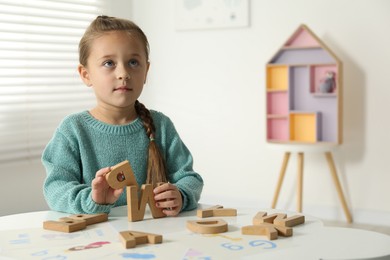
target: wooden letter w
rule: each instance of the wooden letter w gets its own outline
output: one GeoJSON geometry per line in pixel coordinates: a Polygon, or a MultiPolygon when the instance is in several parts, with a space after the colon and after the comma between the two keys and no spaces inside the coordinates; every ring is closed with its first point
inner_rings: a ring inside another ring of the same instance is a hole
{"type": "Polygon", "coordinates": [[[137,186],[126,186],[127,198],[128,220],[132,222],[143,220],[145,212],[146,205],[148,202],[153,218],[159,218],[167,216],[162,212],[162,209],[157,208],[155,204],[156,204],[153,192],[153,188],[151,184],[143,184],[141,188],[140,194],[140,198],[139,200],[137,186]]]}

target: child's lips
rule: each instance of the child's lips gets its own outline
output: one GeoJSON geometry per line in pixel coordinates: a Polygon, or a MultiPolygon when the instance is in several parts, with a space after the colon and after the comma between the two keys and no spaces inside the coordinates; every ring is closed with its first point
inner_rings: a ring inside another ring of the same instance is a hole
{"type": "Polygon", "coordinates": [[[125,86],[120,86],[122,87],[118,87],[114,89],[114,91],[118,91],[123,92],[131,91],[132,89],[125,86]]]}

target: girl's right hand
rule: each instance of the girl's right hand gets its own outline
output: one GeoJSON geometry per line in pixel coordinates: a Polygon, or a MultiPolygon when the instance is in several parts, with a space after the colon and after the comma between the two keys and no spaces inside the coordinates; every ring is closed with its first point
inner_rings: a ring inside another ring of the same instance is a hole
{"type": "Polygon", "coordinates": [[[97,171],[94,179],[93,179],[91,184],[92,188],[92,198],[95,203],[100,204],[112,204],[116,202],[120,196],[123,191],[123,189],[114,189],[110,187],[106,180],[105,175],[110,172],[111,168],[110,167],[106,167],[97,171]]]}

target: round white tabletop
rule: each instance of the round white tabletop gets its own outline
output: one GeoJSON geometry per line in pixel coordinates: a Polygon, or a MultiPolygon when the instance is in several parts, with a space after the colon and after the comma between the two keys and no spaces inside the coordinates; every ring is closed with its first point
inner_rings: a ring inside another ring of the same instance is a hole
{"type": "Polygon", "coordinates": [[[305,223],[297,226],[293,227],[293,237],[279,237],[275,240],[269,240],[266,236],[252,235],[242,235],[241,227],[251,225],[253,217],[260,211],[265,211],[269,214],[276,213],[287,213],[288,217],[296,214],[292,212],[286,212],[279,210],[257,209],[250,208],[237,209],[237,216],[231,217],[220,217],[228,223],[228,232],[216,234],[198,234],[190,231],[185,227],[188,220],[199,220],[195,211],[185,212],[176,217],[170,217],[153,219],[147,209],[144,220],[136,222],[129,222],[127,218],[127,207],[119,207],[112,210],[107,222],[91,225],[81,231],[70,233],[64,233],[42,229],[43,222],[47,220],[57,220],[70,214],[49,211],[45,211],[11,215],[0,217],[0,259],[132,259],[288,259],[388,259],[390,255],[390,236],[383,234],[362,230],[347,228],[324,227],[321,221],[309,216],[305,216],[305,223]],[[163,243],[138,245],[134,248],[125,249],[119,239],[119,231],[137,231],[163,235],[163,243]]]}

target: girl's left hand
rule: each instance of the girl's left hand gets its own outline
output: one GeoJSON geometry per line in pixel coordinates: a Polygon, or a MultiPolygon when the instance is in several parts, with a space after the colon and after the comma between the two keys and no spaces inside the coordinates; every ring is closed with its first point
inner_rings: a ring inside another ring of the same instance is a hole
{"type": "Polygon", "coordinates": [[[163,213],[167,215],[168,216],[175,216],[179,214],[182,207],[182,202],[183,204],[181,192],[179,190],[176,186],[170,183],[165,183],[155,188],[153,191],[155,195],[156,207],[161,208],[163,208],[163,213]]]}

